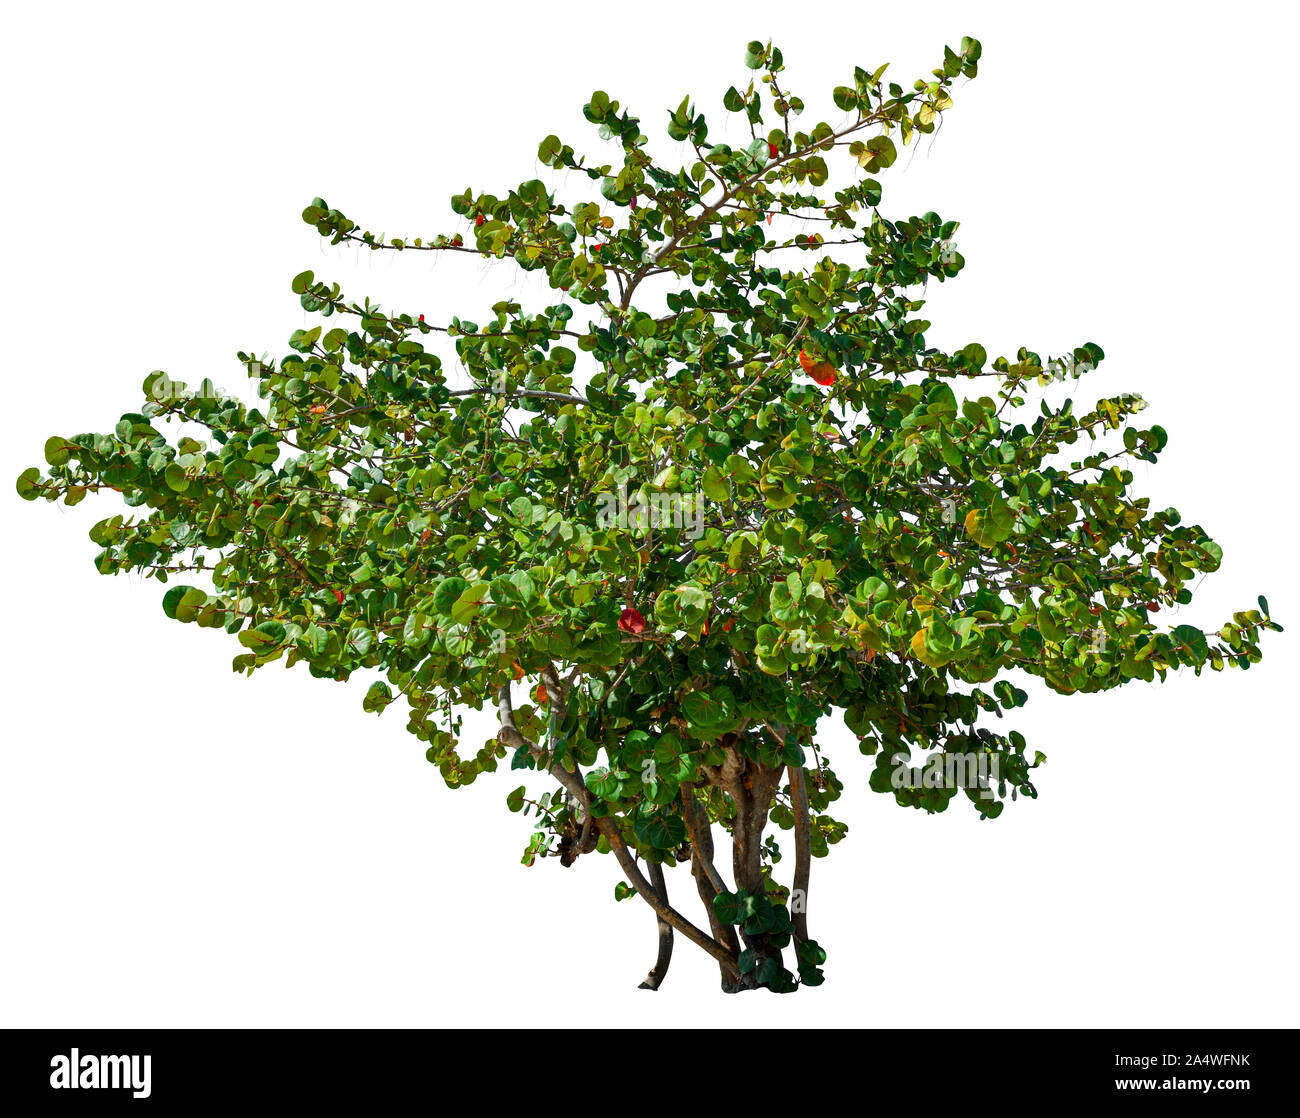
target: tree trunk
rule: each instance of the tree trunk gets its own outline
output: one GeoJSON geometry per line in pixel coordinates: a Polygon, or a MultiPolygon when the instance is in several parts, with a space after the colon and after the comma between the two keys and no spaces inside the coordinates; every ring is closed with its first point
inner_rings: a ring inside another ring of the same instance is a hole
{"type": "MultiPolygon", "coordinates": [[[[682,788],[684,815],[692,850],[692,874],[695,879],[699,896],[705,907],[713,937],[735,955],[739,956],[740,944],[732,925],[723,923],[716,915],[713,901],[718,892],[729,892],[713,864],[714,847],[710,822],[706,811],[696,798],[693,789],[688,785],[682,788]]],[[[739,980],[720,965],[722,991],[729,993],[737,992],[741,987],[739,980]]]]}
{"type": "MultiPolygon", "coordinates": [[[[762,837],[768,818],[772,798],[779,786],[783,770],[765,768],[742,758],[733,746],[729,746],[727,758],[722,765],[705,769],[706,778],[726,791],[735,806],[736,812],[732,825],[733,851],[733,869],[737,891],[761,897],[766,891],[762,873],[762,837]]],[[[741,988],[755,988],[754,972],[764,959],[773,958],[781,964],[781,951],[771,944],[767,935],[746,933],[742,927],[739,934],[746,948],[755,952],[756,968],[741,977],[741,988]]]]}
{"type": "MultiPolygon", "coordinates": [[[[657,990],[666,976],[671,959],[673,948],[673,931],[671,926],[656,912],[656,921],[658,936],[658,949],[656,961],[646,978],[640,985],[640,989],[657,990]]],[[[668,895],[662,865],[652,862],[649,866],[649,878],[664,906],[668,907],[668,895]]]]}
{"type": "Polygon", "coordinates": [[[788,768],[789,782],[794,819],[795,861],[790,910],[796,938],[800,941],[808,941],[807,908],[811,861],[809,838],[810,828],[810,817],[805,772],[802,766],[792,766],[788,768]]]}

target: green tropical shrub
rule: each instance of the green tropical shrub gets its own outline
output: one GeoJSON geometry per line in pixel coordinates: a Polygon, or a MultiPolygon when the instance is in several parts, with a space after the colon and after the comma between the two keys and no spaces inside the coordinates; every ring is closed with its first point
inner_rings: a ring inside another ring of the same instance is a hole
{"type": "Polygon", "coordinates": [[[1215,632],[1160,625],[1159,609],[1191,600],[1191,580],[1220,566],[1221,550],[1200,528],[1134,494],[1128,461],[1155,462],[1168,436],[1136,421],[1144,402],[1135,395],[1033,408],[1024,395],[1056,378],[1084,376],[1104,355],[1092,342],[1047,358],[1028,348],[992,359],[978,341],[946,353],[927,342],[924,289],[960,274],[954,223],[932,212],[895,221],[882,216],[879,174],[949,109],[954,79],[975,76],[981,46],[969,38],[906,90],[878,70],[855,69],[830,94],[842,123],[808,125],[775,46],[749,43],[750,82],[722,98],[749,141],[718,144],[690,97],[667,113],[666,132],[686,161],[676,167],[653,156],[641,120],[600,91],[582,109],[614,156],[597,164],[552,134],[537,151],[556,179],[591,189],[577,201],[534,179],[500,195],[468,189],[453,198],[454,230],[423,238],[382,238],[317,198],[302,215],[326,239],[381,251],[468,254],[543,274],[555,300],[539,308],[502,298],[481,318],[435,322],[348,299],[337,284],[303,271],[291,289],[322,323],[294,333],[278,362],[239,355],[256,384],[258,405],[152,373],[141,404],[106,433],[53,436],[44,447],[49,470],[22,473],[19,494],[72,504],[110,487],[127,505],[92,528],[99,572],[138,571],[168,585],[161,605],[170,618],[234,635],[237,672],[284,660],[329,681],[378,673],[362,700],[376,714],[396,703],[452,788],[502,767],[549,772],[559,786],[537,799],[519,786],[506,802],[537,819],[524,862],[611,852],[658,922],[661,952],[645,985],[662,981],[676,931],[716,958],[725,989],[820,984],[825,953],[807,930],[809,867],[846,833],[829,812],[843,785],[816,742],[819,721],[838,712],[869,762],[869,787],[906,806],[939,813],[959,794],[989,820],[1020,795],[1034,797],[1033,770],[1044,759],[1018,734],[977,725],[1026,702],[1009,674],[1023,671],[1065,695],[1257,661],[1260,630],[1277,628],[1263,599],[1215,632]],[[669,903],[662,867],[688,863],[705,912],[697,924],[669,903]],[[463,742],[457,710],[495,706],[501,731],[483,744],[463,742]],[[714,859],[714,827],[731,839],[730,880],[714,859]],[[789,832],[793,867],[781,885],[777,832],[789,832]],[[469,380],[434,352],[450,343],[469,380]]]}

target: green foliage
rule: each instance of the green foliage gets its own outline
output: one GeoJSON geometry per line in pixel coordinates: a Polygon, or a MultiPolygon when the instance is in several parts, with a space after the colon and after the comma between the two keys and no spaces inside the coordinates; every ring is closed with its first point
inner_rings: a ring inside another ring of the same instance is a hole
{"type": "MultiPolygon", "coordinates": [[[[719,774],[734,763],[754,774],[806,767],[810,816],[800,824],[788,788],[760,807],[820,858],[845,832],[826,812],[842,784],[812,744],[820,718],[841,716],[875,766],[868,783],[900,804],[938,813],[961,790],[985,819],[1033,787],[1024,737],[974,725],[1024,703],[1007,673],[1026,672],[1064,695],[1258,661],[1260,631],[1276,628],[1264,600],[1215,631],[1160,625],[1159,608],[1190,603],[1194,581],[1219,567],[1223,553],[1200,526],[1135,494],[1128,460],[1156,461],[1169,436],[1136,420],[1145,403],[1133,394],[1030,408],[1025,393],[1104,359],[1092,342],[1047,361],[1028,346],[992,359],[977,341],[947,353],[928,340],[924,285],[952,280],[965,263],[951,245],[957,223],[930,212],[900,220],[882,215],[880,174],[950,109],[953,80],[976,75],[981,46],[969,38],[908,89],[858,67],[829,90],[839,123],[801,123],[806,103],[786,90],[780,49],[755,40],[744,53],[753,80],[726,90],[722,106],[750,136],[738,146],[710,139],[710,123],[689,96],[667,112],[666,133],[684,163],[654,155],[638,117],[600,90],[582,109],[613,155],[594,163],[553,134],[540,141],[537,160],[587,196],[566,200],[539,179],[495,195],[469,187],[451,199],[455,227],[427,238],[374,235],[317,197],[302,218],[331,242],[506,260],[546,276],[554,301],[529,309],[510,299],[441,323],[347,298],[337,284],[303,270],[289,288],[324,323],[293,333],[279,361],[242,355],[258,404],[150,374],[143,403],[107,432],[54,436],[16,485],[21,497],[71,503],[110,487],[127,507],[92,528],[96,570],[203,582],[169,587],[161,602],[167,617],[234,635],[234,669],[248,673],[279,660],[333,681],[378,672],[362,704],[377,715],[396,702],[451,787],[500,765],[580,774],[607,853],[614,838],[655,864],[691,857],[684,795],[697,794],[707,818],[740,838],[736,797],[719,774]],[[455,708],[497,703],[503,688],[546,677],[566,684],[535,690],[499,740],[465,748],[455,708]],[[448,349],[468,373],[468,386],[450,375],[448,349]],[[975,780],[953,780],[956,760],[975,766],[975,780]],[[168,434],[179,421],[204,438],[168,434]]],[[[739,970],[774,991],[820,982],[824,951],[799,938],[792,973],[778,960],[791,916],[752,880],[717,898],[714,914],[758,940],[738,957],[739,970]]],[[[589,822],[568,798],[531,802],[520,787],[507,805],[539,820],[522,860],[582,853],[589,822]]],[[[764,844],[764,874],[780,856],[764,844]]]]}

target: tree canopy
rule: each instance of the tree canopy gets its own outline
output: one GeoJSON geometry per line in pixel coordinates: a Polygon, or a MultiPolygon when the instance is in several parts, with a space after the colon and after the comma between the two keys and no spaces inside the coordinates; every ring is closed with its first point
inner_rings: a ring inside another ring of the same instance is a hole
{"type": "Polygon", "coordinates": [[[937,130],[958,79],[975,77],[981,45],[968,37],[909,88],[858,67],[830,92],[837,122],[808,124],[775,45],[747,44],[748,82],[727,89],[721,103],[742,142],[713,142],[704,114],[688,95],[659,120],[676,155],[657,157],[638,117],[600,90],[582,107],[611,161],[596,162],[553,134],[536,151],[549,173],[496,195],[470,188],[450,199],[456,220],[434,236],[372,234],[318,197],[302,215],[331,244],[495,259],[544,276],[554,302],[530,308],[506,297],[481,313],[434,322],[347,297],[338,285],[305,270],[291,288],[321,324],[294,332],[280,360],[242,355],[259,403],[151,373],[142,404],[105,433],[54,436],[44,445],[48,469],[23,472],[18,493],[71,505],[107,487],[126,505],[90,530],[100,573],[139,572],[168,585],[161,604],[168,617],[235,636],[234,670],[250,673],[278,660],[330,681],[375,675],[362,700],[376,714],[395,704],[450,787],[503,767],[549,773],[559,785],[540,797],[519,786],[506,802],[537,820],[523,861],[614,853],[633,892],[655,910],[661,950],[645,986],[662,982],[676,931],[716,958],[725,990],[820,984],[825,953],[807,930],[810,865],[846,834],[830,810],[844,787],[819,744],[818,726],[840,717],[869,761],[861,778],[900,805],[940,813],[958,794],[989,820],[1033,787],[1043,754],[987,723],[1027,701],[1018,672],[1066,695],[1258,661],[1260,631],[1277,628],[1263,599],[1214,631],[1161,624],[1161,609],[1191,601],[1193,580],[1220,567],[1222,551],[1201,528],[1133,493],[1132,461],[1156,462],[1168,435],[1138,421],[1140,396],[1030,404],[1034,387],[1087,375],[1104,357],[1091,341],[1046,357],[1028,347],[992,359],[978,341],[946,353],[927,340],[925,288],[960,275],[955,222],[930,212],[900,220],[881,214],[881,175],[906,145],[937,130]],[[664,867],[689,865],[705,916],[694,923],[668,900],[664,867]],[[486,742],[463,741],[461,710],[495,708],[501,730],[486,742]],[[731,839],[730,881],[714,859],[715,828],[731,839]]]}

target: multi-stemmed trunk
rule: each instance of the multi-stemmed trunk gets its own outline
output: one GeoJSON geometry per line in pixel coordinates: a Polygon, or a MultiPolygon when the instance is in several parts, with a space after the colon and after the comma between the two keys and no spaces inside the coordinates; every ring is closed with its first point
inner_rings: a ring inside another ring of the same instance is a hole
{"type": "MultiPolygon", "coordinates": [[[[783,769],[765,768],[741,757],[734,747],[729,747],[727,758],[721,766],[705,768],[706,779],[728,793],[735,810],[732,825],[732,857],[735,891],[755,896],[765,895],[766,888],[762,873],[762,841],[773,797],[779,786],[783,769]]],[[[771,956],[781,962],[780,950],[772,945],[768,934],[748,934],[741,928],[739,934],[746,948],[752,951],[757,965],[742,976],[740,988],[754,988],[758,965],[771,956]]]]}
{"type": "MultiPolygon", "coordinates": [[[[741,756],[733,734],[722,740],[725,756],[722,765],[703,766],[700,784],[719,788],[730,799],[734,813],[730,819],[734,889],[728,887],[715,865],[712,826],[692,784],[682,785],[681,806],[690,849],[691,871],[707,914],[707,933],[671,906],[661,864],[648,864],[648,878],[625,843],[617,818],[593,814],[591,793],[581,773],[554,762],[549,771],[566,790],[581,830],[575,846],[577,855],[594,848],[597,836],[604,837],[634,891],[655,911],[658,942],[657,960],[640,987],[655,990],[663,982],[673,952],[674,932],[680,932],[718,961],[723,991],[732,992],[759,987],[757,975],[764,961],[771,959],[782,965],[781,952],[768,933],[751,933],[722,919],[714,902],[720,894],[741,893],[760,898],[768,891],[762,870],[763,837],[773,801],[783,776],[788,774],[794,823],[795,869],[791,910],[791,930],[795,945],[808,940],[806,906],[810,859],[809,836],[810,820],[803,767],[767,767],[741,756]],[[742,950],[753,953],[742,973],[741,964],[742,950]]],[[[524,738],[515,725],[508,685],[499,690],[500,740],[514,747],[525,746],[541,760],[544,752],[524,738]]],[[[549,691],[563,701],[566,690],[553,673],[543,673],[549,691]]]]}

